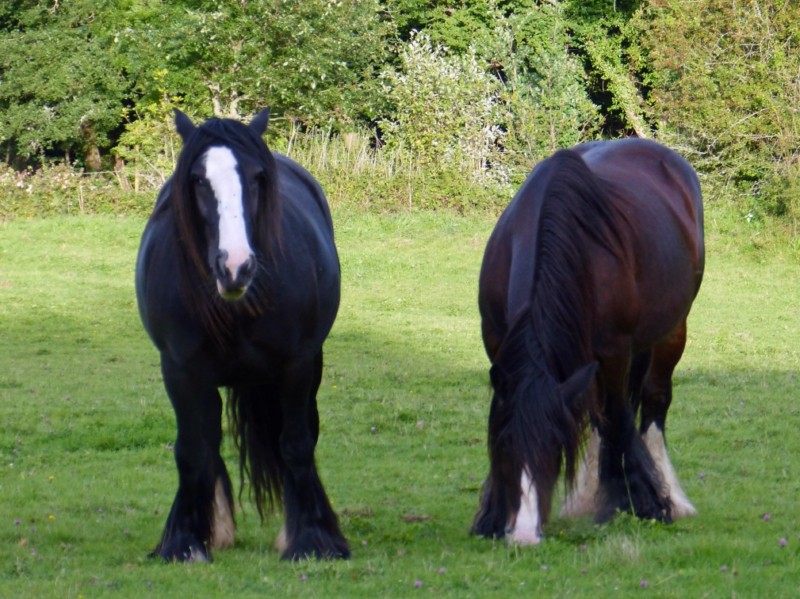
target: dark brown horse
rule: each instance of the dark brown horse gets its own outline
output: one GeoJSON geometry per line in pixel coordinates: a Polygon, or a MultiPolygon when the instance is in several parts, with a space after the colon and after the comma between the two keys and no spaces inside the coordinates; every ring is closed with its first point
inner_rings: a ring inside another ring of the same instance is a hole
{"type": "Polygon", "coordinates": [[[664,430],[672,395],[671,378],[686,343],[686,320],[701,283],[704,265],[702,200],[698,178],[689,164],[675,152],[649,140],[632,139],[589,143],[559,152],[538,164],[499,220],[486,248],[480,276],[479,303],[484,344],[492,365],[490,372],[493,390],[488,433],[490,469],[472,532],[521,544],[538,544],[551,509],[552,495],[563,461],[570,490],[562,512],[567,515],[591,513],[601,522],[620,510],[667,522],[695,512],[680,486],[666,452],[664,430]],[[588,427],[592,432],[580,469],[577,464],[588,427]]]}

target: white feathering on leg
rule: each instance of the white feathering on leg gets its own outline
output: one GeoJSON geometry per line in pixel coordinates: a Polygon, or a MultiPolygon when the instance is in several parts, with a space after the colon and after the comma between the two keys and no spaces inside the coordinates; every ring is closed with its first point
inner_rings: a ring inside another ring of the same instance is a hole
{"type": "Polygon", "coordinates": [[[218,479],[215,486],[215,495],[213,507],[213,522],[211,534],[211,544],[213,548],[220,549],[231,547],[234,545],[235,531],[235,526],[231,509],[221,481],[218,479]]]}
{"type": "Polygon", "coordinates": [[[655,463],[661,475],[663,481],[669,490],[669,497],[671,504],[672,518],[676,520],[682,518],[696,515],[697,511],[684,492],[678,480],[677,475],[667,453],[664,436],[662,432],[654,422],[643,436],[643,440],[655,463]]]}
{"type": "Polygon", "coordinates": [[[508,543],[519,545],[534,545],[540,543],[542,538],[541,525],[541,518],[538,506],[538,493],[530,478],[527,469],[523,468],[520,484],[521,489],[520,508],[515,517],[511,530],[507,533],[508,543]]]}
{"type": "Polygon", "coordinates": [[[274,543],[274,547],[277,551],[282,553],[285,552],[288,547],[288,540],[286,528],[285,523],[281,528],[276,538],[274,543]]]}
{"type": "Polygon", "coordinates": [[[581,464],[577,473],[575,483],[569,492],[560,513],[561,517],[578,517],[595,514],[597,510],[596,498],[599,485],[599,463],[600,435],[596,428],[592,428],[590,437],[581,464]]]}

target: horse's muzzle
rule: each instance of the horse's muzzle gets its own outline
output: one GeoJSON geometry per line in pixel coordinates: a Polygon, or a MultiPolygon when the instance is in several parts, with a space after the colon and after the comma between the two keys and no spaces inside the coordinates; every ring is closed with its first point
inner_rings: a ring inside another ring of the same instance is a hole
{"type": "Polygon", "coordinates": [[[217,285],[217,289],[221,297],[227,301],[235,301],[241,299],[246,293],[247,289],[255,275],[257,268],[257,261],[255,256],[251,255],[237,268],[234,274],[226,263],[227,259],[227,252],[220,252],[215,265],[214,272],[217,285]]]}

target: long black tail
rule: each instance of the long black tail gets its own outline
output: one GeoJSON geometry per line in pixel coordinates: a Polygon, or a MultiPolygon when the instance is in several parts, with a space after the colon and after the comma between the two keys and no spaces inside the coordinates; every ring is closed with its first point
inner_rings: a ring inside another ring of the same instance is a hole
{"type": "Polygon", "coordinates": [[[252,496],[262,521],[266,514],[282,504],[283,490],[283,477],[285,466],[281,456],[279,444],[282,422],[282,411],[277,393],[270,386],[235,387],[228,390],[228,415],[235,446],[239,454],[240,488],[240,501],[246,485],[245,481],[249,479],[252,496]]]}
{"type": "Polygon", "coordinates": [[[493,477],[492,483],[507,499],[509,508],[514,511],[519,510],[521,468],[526,467],[539,492],[539,505],[543,521],[547,521],[552,500],[552,491],[560,473],[563,460],[568,485],[572,482],[589,418],[589,396],[586,392],[592,383],[596,368],[594,364],[588,365],[565,382],[556,381],[550,373],[535,331],[530,309],[524,309],[513,322],[496,356],[490,372],[494,393],[489,422],[489,446],[493,477]]]}

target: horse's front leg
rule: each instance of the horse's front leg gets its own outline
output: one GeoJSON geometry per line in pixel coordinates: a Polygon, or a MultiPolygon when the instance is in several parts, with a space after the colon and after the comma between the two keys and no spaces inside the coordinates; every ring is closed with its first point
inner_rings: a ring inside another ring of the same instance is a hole
{"type": "Polygon", "coordinates": [[[186,372],[162,357],[162,371],[165,385],[176,415],[177,435],[174,450],[179,480],[178,489],[160,541],[151,556],[160,556],[168,561],[209,561],[211,547],[220,548],[231,546],[234,540],[233,502],[230,478],[220,455],[222,402],[217,388],[199,372],[186,372]]]}
{"type": "Polygon", "coordinates": [[[319,433],[319,422],[316,398],[322,375],[322,351],[310,359],[296,359],[289,362],[282,375],[280,396],[283,413],[283,427],[280,439],[281,455],[286,466],[284,478],[284,494],[285,522],[278,543],[283,559],[328,558],[347,558],[351,555],[348,544],[340,530],[337,517],[332,508],[320,480],[315,464],[314,453],[319,433]]]}

